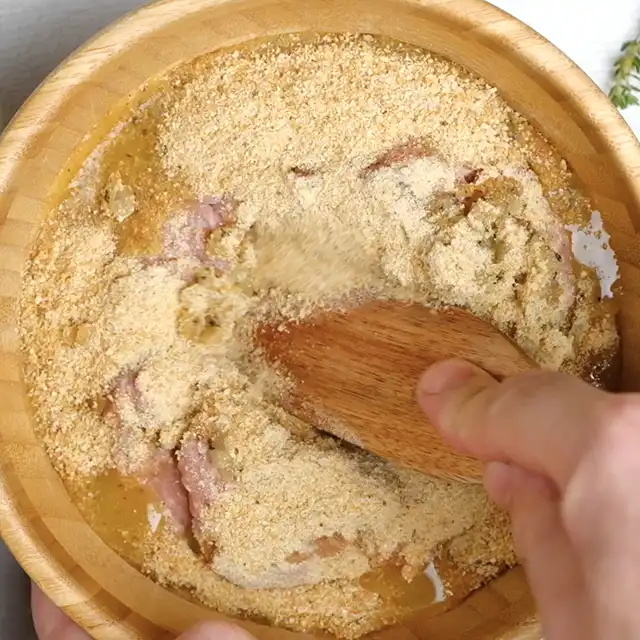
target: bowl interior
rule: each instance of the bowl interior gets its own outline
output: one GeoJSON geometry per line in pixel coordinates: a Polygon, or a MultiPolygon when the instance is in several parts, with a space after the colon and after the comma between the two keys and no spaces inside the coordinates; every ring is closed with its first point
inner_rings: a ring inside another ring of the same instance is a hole
{"type": "MultiPolygon", "coordinates": [[[[106,123],[115,123],[128,97],[149,79],[205,52],[283,33],[302,32],[361,32],[385,35],[435,51],[457,61],[497,86],[506,100],[538,126],[560,149],[604,218],[619,260],[624,294],[621,298],[620,324],[623,337],[623,384],[628,390],[640,386],[640,289],[638,273],[640,246],[636,231],[640,188],[632,179],[640,174],[640,151],[633,136],[606,98],[575,66],[543,39],[511,17],[479,0],[220,0],[166,0],[128,17],[94,40],[62,66],[30,100],[8,130],[0,146],[0,480],[0,531],[26,569],[60,605],[98,638],[171,638],[197,620],[216,615],[183,597],[160,588],[123,561],[92,532],[74,506],[35,437],[20,371],[14,305],[20,289],[20,274],[32,239],[47,210],[49,195],[93,147],[106,123]]],[[[471,596],[456,609],[431,620],[416,619],[398,628],[374,634],[376,639],[482,640],[492,638],[539,638],[532,601],[521,570],[516,568],[471,596]]],[[[246,626],[262,640],[310,637],[250,623],[246,626]]]]}

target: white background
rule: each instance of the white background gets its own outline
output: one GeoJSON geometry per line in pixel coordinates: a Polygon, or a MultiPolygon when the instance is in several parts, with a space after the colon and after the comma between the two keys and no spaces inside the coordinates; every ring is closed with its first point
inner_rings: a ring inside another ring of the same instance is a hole
{"type": "MultiPolygon", "coordinates": [[[[0,0],[0,126],[20,105],[38,84],[59,62],[98,30],[123,13],[145,2],[141,0],[0,0]]],[[[604,89],[608,90],[611,67],[623,41],[636,36],[640,27],[640,0],[494,0],[495,4],[531,25],[569,55],[604,89]]],[[[0,640],[27,640],[34,637],[29,629],[27,603],[27,583],[0,543],[0,640]]],[[[640,107],[626,111],[625,115],[636,132],[640,135],[640,107]]]]}

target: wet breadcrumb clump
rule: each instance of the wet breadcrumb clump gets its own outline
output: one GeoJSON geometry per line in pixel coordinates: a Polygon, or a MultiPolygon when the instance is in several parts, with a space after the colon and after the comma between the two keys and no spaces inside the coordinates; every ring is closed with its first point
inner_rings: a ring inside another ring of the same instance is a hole
{"type": "Polygon", "coordinates": [[[153,535],[144,535],[139,551],[142,569],[161,583],[190,590],[202,602],[225,613],[258,618],[296,630],[324,630],[350,639],[400,620],[416,607],[363,586],[365,577],[397,566],[408,581],[420,575],[431,561],[467,575],[467,591],[516,562],[506,517],[490,503],[482,488],[430,478],[346,446],[288,415],[279,405],[287,384],[259,358],[251,337],[262,321],[304,319],[320,308],[347,308],[361,299],[386,298],[465,307],[501,328],[541,365],[584,374],[593,357],[616,350],[617,338],[610,309],[598,303],[595,274],[573,264],[562,224],[588,220],[590,203],[571,186],[571,174],[555,150],[503,102],[496,90],[454,64],[419,50],[366,37],[332,36],[219,53],[196,61],[163,80],[151,100],[86,162],[65,200],[44,225],[24,282],[21,330],[28,382],[42,438],[57,470],[75,488],[113,470],[136,477],[143,473],[151,451],[173,451],[194,439],[207,444],[220,481],[215,496],[197,513],[197,546],[166,523],[153,535]]]}

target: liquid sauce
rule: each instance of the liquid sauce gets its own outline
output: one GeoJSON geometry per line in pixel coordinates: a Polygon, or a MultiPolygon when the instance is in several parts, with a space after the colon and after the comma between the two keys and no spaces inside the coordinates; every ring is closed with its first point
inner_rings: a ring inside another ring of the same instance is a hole
{"type": "Polygon", "coordinates": [[[425,574],[420,574],[408,583],[402,575],[399,567],[390,564],[374,570],[363,575],[359,580],[359,584],[363,589],[377,594],[390,605],[394,605],[399,608],[412,610],[420,610],[436,601],[436,586],[433,580],[425,574]]]}
{"type": "Polygon", "coordinates": [[[69,484],[67,486],[78,507],[91,526],[109,546],[129,562],[137,567],[142,566],[144,555],[144,547],[149,537],[159,533],[166,524],[163,507],[152,489],[140,483],[134,478],[123,476],[114,471],[85,482],[79,485],[69,484]]]}
{"type": "MultiPolygon", "coordinates": [[[[122,476],[116,472],[110,472],[80,484],[69,484],[68,489],[83,516],[104,542],[132,565],[139,568],[143,565],[146,544],[163,530],[167,523],[164,507],[153,490],[133,478],[122,476]]],[[[382,566],[362,575],[356,582],[362,589],[378,595],[384,604],[380,615],[409,615],[420,611],[421,615],[436,616],[453,607],[478,586],[476,578],[462,575],[445,557],[437,560],[410,581],[406,580],[397,564],[393,563],[382,566]]]]}

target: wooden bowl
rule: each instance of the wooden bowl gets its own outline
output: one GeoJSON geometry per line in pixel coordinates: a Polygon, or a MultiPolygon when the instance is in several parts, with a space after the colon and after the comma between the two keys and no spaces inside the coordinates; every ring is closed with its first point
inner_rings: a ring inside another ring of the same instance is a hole
{"type": "MultiPolygon", "coordinates": [[[[35,437],[22,377],[15,326],[15,303],[21,287],[21,272],[31,242],[48,207],[47,200],[72,156],[86,154],[86,137],[93,127],[116,114],[123,100],[148,79],[205,52],[257,38],[290,32],[364,32],[382,34],[430,49],[459,62],[497,86],[510,104],[534,122],[559,148],[602,213],[620,262],[622,285],[620,323],[623,339],[623,384],[628,390],[640,386],[640,247],[637,210],[640,205],[640,149],[632,133],[600,90],[557,49],[512,17],[479,0],[165,0],[127,17],[100,35],[65,62],[30,99],[6,131],[0,151],[0,532],[24,568],[54,601],[98,639],[171,638],[196,621],[216,614],[154,584],[117,556],[83,521],[35,437]]],[[[515,569],[474,594],[455,609],[435,619],[414,621],[372,636],[379,640],[479,640],[501,638],[540,638],[532,603],[521,569],[515,569]]],[[[281,640],[310,637],[254,624],[245,624],[259,639],[281,640]]]]}

